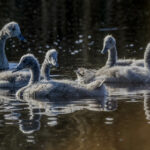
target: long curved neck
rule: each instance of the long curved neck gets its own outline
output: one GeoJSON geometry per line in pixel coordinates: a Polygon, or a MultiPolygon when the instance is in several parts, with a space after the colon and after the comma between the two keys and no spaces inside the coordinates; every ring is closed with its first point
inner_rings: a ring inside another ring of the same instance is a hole
{"type": "Polygon", "coordinates": [[[42,64],[41,71],[41,75],[45,78],[43,79],[50,80],[50,72],[51,64],[48,62],[47,62],[46,58],[42,64]]]}
{"type": "Polygon", "coordinates": [[[113,47],[113,48],[108,51],[108,58],[106,64],[107,66],[111,66],[110,67],[115,65],[117,61],[117,56],[118,58],[117,53],[116,46],[113,47]]]}
{"type": "Polygon", "coordinates": [[[31,69],[31,76],[29,84],[32,84],[40,81],[40,70],[39,65],[35,63],[35,65],[34,63],[30,69],[31,69]]]}
{"type": "Polygon", "coordinates": [[[3,35],[1,30],[0,35],[0,70],[3,69],[8,69],[9,68],[8,63],[8,61],[5,53],[5,49],[6,39],[7,41],[6,35],[3,35]]]}
{"type": "Polygon", "coordinates": [[[145,51],[144,56],[144,67],[146,67],[150,72],[150,44],[148,44],[145,51]]]}

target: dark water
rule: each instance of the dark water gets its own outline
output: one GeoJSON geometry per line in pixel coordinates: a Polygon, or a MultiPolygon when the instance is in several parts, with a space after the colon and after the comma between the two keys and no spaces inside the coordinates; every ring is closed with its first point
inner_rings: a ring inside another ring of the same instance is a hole
{"type": "MultiPolygon", "coordinates": [[[[19,23],[23,34],[28,42],[23,44],[16,39],[7,40],[6,51],[9,61],[18,61],[23,54],[32,53],[42,62],[46,51],[51,48],[56,48],[59,53],[59,60],[60,68],[52,70],[52,74],[64,75],[68,78],[75,78],[74,70],[79,67],[83,66],[89,68],[98,68],[104,65],[107,57],[100,54],[102,47],[103,38],[108,34],[112,34],[116,38],[117,42],[118,55],[122,58],[143,58],[144,49],[150,38],[150,1],[142,0],[61,0],[0,0],[0,27],[13,20],[19,23]]],[[[54,102],[33,100],[23,101],[16,100],[14,96],[9,93],[12,91],[0,91],[0,150],[35,150],[91,150],[150,150],[150,145],[149,141],[150,137],[150,93],[149,87],[139,89],[136,87],[116,88],[110,89],[110,96],[105,99],[90,99],[74,101],[61,101],[54,102]]]]}

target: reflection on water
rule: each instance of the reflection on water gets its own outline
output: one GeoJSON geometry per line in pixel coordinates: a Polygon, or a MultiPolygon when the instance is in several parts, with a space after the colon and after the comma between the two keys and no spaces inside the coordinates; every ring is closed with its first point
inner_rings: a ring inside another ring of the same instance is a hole
{"type": "MultiPolygon", "coordinates": [[[[45,100],[41,101],[32,99],[29,99],[29,101],[20,101],[16,100],[13,96],[8,96],[4,95],[0,97],[1,100],[0,105],[0,114],[1,118],[0,123],[0,135],[1,139],[0,146],[9,149],[15,142],[15,146],[19,145],[20,146],[13,149],[24,149],[32,144],[32,148],[39,149],[43,148],[48,149],[90,149],[92,148],[97,149],[110,149],[118,147],[118,149],[124,148],[129,149],[138,141],[141,149],[147,148],[148,143],[146,139],[149,139],[149,135],[144,133],[150,131],[149,120],[149,99],[150,101],[149,93],[145,92],[144,91],[143,96],[144,103],[141,99],[139,101],[138,97],[132,102],[132,96],[116,101],[114,96],[112,100],[108,99],[94,100],[87,99],[83,101],[64,101],[52,102],[45,100]],[[7,143],[10,138],[14,140],[8,145],[7,143]],[[141,140],[144,140],[145,142],[141,144],[141,140]]],[[[137,143],[133,148],[138,149],[137,143]]]]}
{"type": "MultiPolygon", "coordinates": [[[[14,135],[12,130],[10,136],[16,140],[21,136],[25,137],[19,142],[15,144],[20,144],[22,145],[26,143],[27,145],[31,143],[38,143],[38,138],[42,138],[46,136],[49,139],[53,138],[51,142],[56,142],[56,139],[60,140],[60,144],[58,147],[65,143],[66,140],[70,140],[71,137],[75,138],[79,133],[79,138],[84,138],[84,133],[86,129],[86,124],[87,120],[84,119],[84,115],[86,118],[86,113],[90,120],[99,116],[92,114],[95,112],[100,112],[109,113],[117,109],[117,103],[115,100],[103,99],[88,99],[75,101],[69,100],[65,101],[59,100],[61,101],[55,101],[51,102],[50,100],[45,100],[41,101],[33,99],[29,99],[28,101],[23,101],[17,100],[13,97],[11,93],[9,95],[8,92],[4,90],[0,92],[5,94],[3,96],[1,93],[0,100],[0,115],[2,119],[0,121],[1,134],[1,138],[3,142],[0,142],[0,144],[3,148],[3,145],[9,149],[9,146],[7,146],[7,142],[8,138],[4,139],[3,136],[6,134],[5,129],[10,129],[16,127],[15,131],[19,129],[19,133],[14,135]],[[51,131],[46,131],[50,129],[51,131]],[[5,95],[6,92],[8,95],[5,95]],[[65,137],[62,136],[65,135],[65,137]]],[[[113,123],[113,118],[109,116],[104,119],[104,124],[108,125],[113,123]]],[[[78,142],[81,141],[78,139],[74,139],[78,142]]]]}
{"type": "Polygon", "coordinates": [[[30,99],[27,101],[16,101],[16,99],[5,95],[6,96],[0,96],[1,108],[0,112],[7,112],[11,114],[5,114],[4,116],[5,120],[13,121],[15,120],[19,121],[19,129],[24,133],[32,133],[40,129],[40,123],[41,115],[45,115],[49,117],[48,120],[50,120],[46,123],[50,126],[54,126],[57,125],[57,116],[61,114],[68,114],[73,113],[77,111],[83,110],[96,111],[101,111],[108,112],[116,110],[117,106],[116,101],[112,100],[104,99],[97,99],[99,100],[93,99],[87,99],[75,101],[70,100],[64,101],[63,100],[50,102],[52,101],[48,100],[45,100],[41,101],[34,99],[30,99]],[[24,109],[29,111],[26,115],[29,117],[24,119],[21,112],[24,109]]]}
{"type": "MultiPolygon", "coordinates": [[[[9,149],[11,144],[15,142],[15,146],[20,145],[19,147],[15,147],[14,149],[24,149],[32,145],[33,149],[71,149],[113,149],[120,149],[124,148],[129,149],[134,145],[135,149],[144,149],[148,149],[148,145],[149,134],[145,134],[150,131],[149,120],[149,113],[150,107],[149,103],[150,99],[150,93],[143,89],[147,87],[140,87],[139,92],[139,96],[135,93],[137,89],[128,90],[130,89],[124,86],[118,95],[114,94],[110,93],[110,97],[103,99],[95,100],[97,99],[89,99],[74,101],[69,100],[67,101],[51,101],[46,99],[42,101],[34,99],[30,99],[25,101],[16,100],[13,95],[10,91],[1,91],[4,95],[1,94],[0,100],[0,137],[1,139],[0,146],[9,149]],[[10,138],[14,139],[10,145],[6,144],[10,138]],[[120,94],[124,91],[128,91],[128,95],[120,94]],[[135,144],[138,140],[139,144],[135,144]],[[118,96],[123,98],[118,99],[118,96]],[[132,94],[130,96],[130,90],[132,94]]],[[[119,87],[116,87],[117,92],[119,87]]],[[[113,88],[114,92],[115,94],[115,88],[113,88]]]]}
{"type": "MultiPolygon", "coordinates": [[[[100,150],[134,150],[149,150],[150,128],[150,86],[128,85],[107,85],[110,96],[105,99],[87,99],[74,101],[72,100],[64,100],[54,101],[29,99],[25,101],[16,100],[14,95],[16,91],[10,90],[0,90],[0,150],[24,150],[28,149],[45,150],[100,150]]],[[[47,50],[51,48],[56,48],[59,53],[59,60],[60,68],[54,69],[51,72],[59,78],[75,78],[74,70],[81,66],[97,69],[105,64],[107,57],[100,54],[102,46],[103,38],[108,34],[112,34],[116,38],[118,54],[119,58],[143,58],[144,49],[150,38],[150,24],[149,20],[150,14],[150,1],[142,0],[108,0],[75,0],[71,1],[67,0],[21,0],[0,0],[0,27],[12,20],[17,21],[20,25],[22,33],[28,42],[23,44],[16,39],[9,39],[6,44],[6,53],[10,62],[17,62],[24,53],[34,53],[39,59],[41,63],[47,50]]],[[[11,68],[15,67],[16,63],[12,63],[11,68]]]]}

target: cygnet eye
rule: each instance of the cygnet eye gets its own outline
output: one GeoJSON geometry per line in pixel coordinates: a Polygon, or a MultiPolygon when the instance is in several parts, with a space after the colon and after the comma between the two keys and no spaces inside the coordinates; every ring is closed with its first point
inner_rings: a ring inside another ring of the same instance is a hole
{"type": "Polygon", "coordinates": [[[12,31],[15,31],[17,29],[14,27],[12,27],[12,31]]]}
{"type": "Polygon", "coordinates": [[[25,60],[23,60],[22,63],[25,63],[25,60]]]}
{"type": "Polygon", "coordinates": [[[112,39],[109,39],[109,43],[112,43],[112,39]]]}

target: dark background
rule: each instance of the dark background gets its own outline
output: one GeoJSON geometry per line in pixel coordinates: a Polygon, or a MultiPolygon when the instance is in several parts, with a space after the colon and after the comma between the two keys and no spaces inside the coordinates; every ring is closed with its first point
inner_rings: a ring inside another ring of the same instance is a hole
{"type": "Polygon", "coordinates": [[[107,34],[112,34],[116,39],[119,58],[143,58],[144,49],[150,38],[149,30],[150,32],[150,1],[144,0],[73,0],[4,0],[0,0],[0,27],[9,22],[14,21],[18,22],[23,34],[28,42],[23,44],[16,39],[9,39],[6,46],[6,51],[9,61],[18,61],[23,54],[32,53],[42,62],[46,51],[51,48],[56,48],[59,53],[59,60],[60,68],[56,69],[64,73],[71,73],[75,69],[81,66],[89,68],[99,68],[105,64],[107,57],[100,54],[100,50],[102,49],[103,39],[107,34]]]}
{"type": "MultiPolygon", "coordinates": [[[[14,21],[18,22],[24,36],[28,42],[24,44],[15,38],[7,40],[6,51],[9,61],[14,61],[18,62],[22,55],[30,52],[39,58],[41,64],[47,50],[51,48],[56,48],[59,53],[59,61],[60,67],[52,71],[52,74],[62,74],[67,75],[67,78],[75,78],[75,73],[72,71],[81,66],[89,68],[98,68],[104,65],[108,56],[101,55],[100,50],[102,49],[103,39],[107,34],[111,34],[116,38],[117,44],[118,54],[120,58],[143,58],[144,51],[147,44],[150,40],[150,1],[146,0],[0,0],[0,28],[10,21],[14,21]]],[[[91,99],[81,100],[73,102],[63,102],[60,98],[60,102],[53,102],[45,103],[45,101],[19,101],[6,96],[2,96],[3,91],[0,91],[0,150],[150,150],[150,96],[147,96],[148,89],[141,94],[137,91],[135,95],[130,93],[124,89],[117,89],[116,95],[110,95],[109,99],[116,100],[117,105],[117,109],[113,111],[100,110],[101,106],[99,101],[91,99]],[[33,133],[25,133],[26,130],[33,131],[33,133]]]]}

